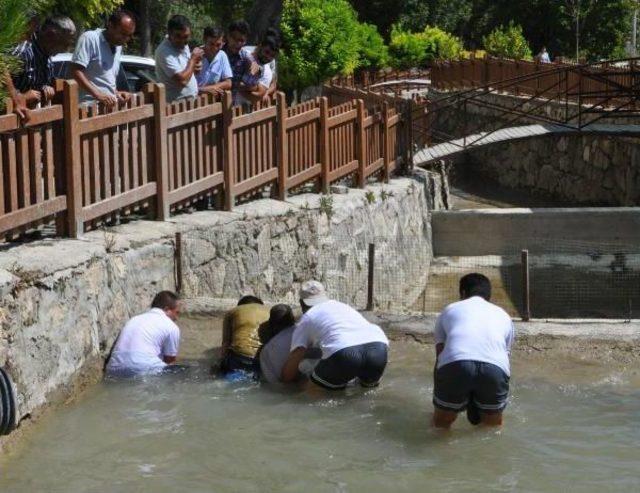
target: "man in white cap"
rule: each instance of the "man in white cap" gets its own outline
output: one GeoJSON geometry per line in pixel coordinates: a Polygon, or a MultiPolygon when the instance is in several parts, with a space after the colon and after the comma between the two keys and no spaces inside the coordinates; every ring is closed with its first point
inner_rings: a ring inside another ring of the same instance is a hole
{"type": "Polygon", "coordinates": [[[300,293],[300,302],[303,315],[296,325],[292,338],[291,352],[282,372],[282,382],[292,382],[299,377],[299,365],[304,358],[307,348],[318,347],[322,350],[322,358],[310,375],[310,379],[319,386],[329,390],[342,390],[350,381],[357,379],[362,387],[374,387],[378,385],[387,363],[388,340],[383,331],[377,326],[368,322],[359,312],[347,305],[328,298],[321,282],[311,280],[303,284],[300,293]]]}

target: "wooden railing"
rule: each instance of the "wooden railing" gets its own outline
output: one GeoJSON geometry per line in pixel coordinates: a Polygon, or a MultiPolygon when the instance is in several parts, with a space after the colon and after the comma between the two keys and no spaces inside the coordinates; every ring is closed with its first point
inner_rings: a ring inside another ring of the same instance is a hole
{"type": "Polygon", "coordinates": [[[328,193],[331,183],[350,177],[361,187],[374,175],[386,181],[402,162],[408,163],[409,131],[402,119],[409,116],[385,97],[349,100],[333,106],[326,96],[288,108],[283,94],[249,113],[232,106],[229,92],[219,102],[210,95],[202,95],[193,100],[166,104],[163,85],[149,85],[126,104],[109,112],[99,105],[80,105],[77,83],[70,81],[59,81],[53,106],[32,111],[29,124],[23,128],[14,114],[0,115],[0,236],[12,238],[45,222],[55,223],[57,234],[78,237],[85,231],[110,223],[121,216],[136,212],[164,220],[173,212],[208,197],[214,197],[217,204],[231,211],[235,203],[268,187],[281,199],[308,182],[315,182],[321,190],[328,193]]]}
{"type": "Polygon", "coordinates": [[[637,92],[638,60],[630,60],[623,63],[615,63],[605,62],[587,65],[578,65],[563,63],[544,63],[516,60],[486,58],[455,61],[444,61],[434,63],[431,69],[431,81],[434,88],[442,90],[459,90],[498,85],[502,92],[526,96],[539,95],[549,99],[558,99],[579,102],[586,104],[605,104],[614,106],[630,101],[630,95],[637,92]]]}

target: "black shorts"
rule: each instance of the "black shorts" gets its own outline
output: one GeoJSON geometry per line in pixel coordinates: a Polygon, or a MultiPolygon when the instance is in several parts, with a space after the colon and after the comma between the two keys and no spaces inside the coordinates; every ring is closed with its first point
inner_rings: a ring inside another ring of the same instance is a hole
{"type": "Polygon", "coordinates": [[[506,406],[509,388],[509,376],[499,367],[489,363],[466,360],[446,364],[434,372],[434,390],[433,403],[435,407],[449,411],[459,412],[464,410],[471,399],[480,411],[488,414],[502,412],[506,406]]]}
{"type": "Polygon", "coordinates": [[[358,378],[363,387],[374,387],[378,385],[387,363],[388,351],[387,344],[380,342],[373,342],[365,344],[344,348],[334,353],[330,357],[319,362],[310,377],[313,382],[322,387],[331,390],[337,390],[344,389],[351,380],[358,378]]]}

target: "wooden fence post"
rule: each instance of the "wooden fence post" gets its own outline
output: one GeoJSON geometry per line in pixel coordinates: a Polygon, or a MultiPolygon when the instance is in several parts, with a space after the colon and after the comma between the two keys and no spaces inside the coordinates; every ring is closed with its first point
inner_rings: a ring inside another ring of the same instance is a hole
{"type": "Polygon", "coordinates": [[[84,230],[83,211],[83,195],[82,184],[80,135],[78,130],[79,114],[79,102],[78,87],[75,81],[68,80],[64,82],[63,104],[64,140],[64,148],[66,175],[67,221],[67,232],[70,237],[77,238],[83,234],[84,230]]]}
{"type": "Polygon", "coordinates": [[[288,144],[286,120],[287,120],[287,107],[285,94],[282,92],[278,92],[276,97],[277,117],[277,127],[276,144],[278,175],[278,200],[285,200],[287,192],[288,164],[288,144]]]}
{"type": "Polygon", "coordinates": [[[365,178],[366,164],[365,160],[366,152],[366,134],[364,126],[365,112],[365,108],[364,101],[361,99],[356,100],[357,116],[357,132],[358,132],[356,145],[357,145],[358,172],[357,185],[360,189],[365,187],[365,178]]]}
{"type": "Polygon", "coordinates": [[[170,216],[169,191],[168,156],[167,144],[168,136],[166,106],[166,87],[162,84],[157,84],[153,87],[154,129],[155,173],[156,185],[157,189],[156,194],[156,220],[166,221],[170,216]]]}
{"type": "Polygon", "coordinates": [[[322,193],[326,194],[329,193],[330,183],[329,177],[330,175],[329,150],[330,141],[329,137],[328,116],[328,101],[327,97],[322,97],[320,100],[320,152],[321,174],[321,187],[322,193]]]}
{"type": "Polygon", "coordinates": [[[389,182],[391,172],[390,165],[391,161],[390,156],[390,149],[389,136],[390,132],[389,125],[389,103],[386,101],[384,101],[382,107],[383,138],[383,179],[385,183],[389,182]]]}
{"type": "Polygon", "coordinates": [[[222,99],[223,121],[224,143],[223,151],[224,175],[224,180],[225,210],[232,211],[235,201],[234,192],[235,158],[233,146],[233,114],[232,95],[230,91],[225,91],[222,99]]]}

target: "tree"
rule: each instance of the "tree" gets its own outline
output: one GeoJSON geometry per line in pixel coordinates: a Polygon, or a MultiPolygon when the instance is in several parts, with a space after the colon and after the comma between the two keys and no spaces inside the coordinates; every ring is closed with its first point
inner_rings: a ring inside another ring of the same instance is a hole
{"type": "Polygon", "coordinates": [[[580,50],[581,24],[590,11],[594,8],[598,0],[564,0],[564,10],[565,14],[571,17],[575,27],[575,47],[576,61],[579,61],[580,57],[580,50]]]}
{"type": "Polygon", "coordinates": [[[511,23],[506,27],[501,26],[495,29],[483,39],[484,47],[488,54],[498,57],[514,59],[518,60],[523,59],[532,59],[532,54],[529,45],[523,34],[522,26],[511,23]]]}
{"type": "Polygon", "coordinates": [[[98,24],[102,24],[102,20],[104,16],[114,11],[123,4],[123,0],[44,0],[39,10],[44,13],[55,12],[68,16],[73,20],[79,30],[91,28],[98,24]]]}
{"type": "Polygon", "coordinates": [[[286,89],[299,89],[319,84],[340,72],[344,74],[350,73],[359,66],[361,49],[361,30],[355,12],[346,0],[284,0],[282,18],[280,26],[284,45],[279,58],[279,80],[286,89]]]}
{"type": "Polygon", "coordinates": [[[6,77],[19,67],[13,57],[6,54],[23,38],[27,28],[27,11],[31,6],[28,1],[22,0],[0,0],[0,109],[4,109],[4,101],[7,96],[6,77]]]}
{"type": "Polygon", "coordinates": [[[463,45],[460,39],[436,27],[427,26],[422,32],[415,33],[404,30],[398,26],[393,27],[389,47],[391,62],[396,68],[408,68],[421,66],[436,59],[452,59],[459,58],[463,49],[463,45]]]}
{"type": "Polygon", "coordinates": [[[367,68],[383,68],[388,64],[389,57],[388,47],[385,45],[384,40],[374,25],[365,23],[360,25],[360,34],[359,45],[360,47],[359,66],[367,68]]]}

